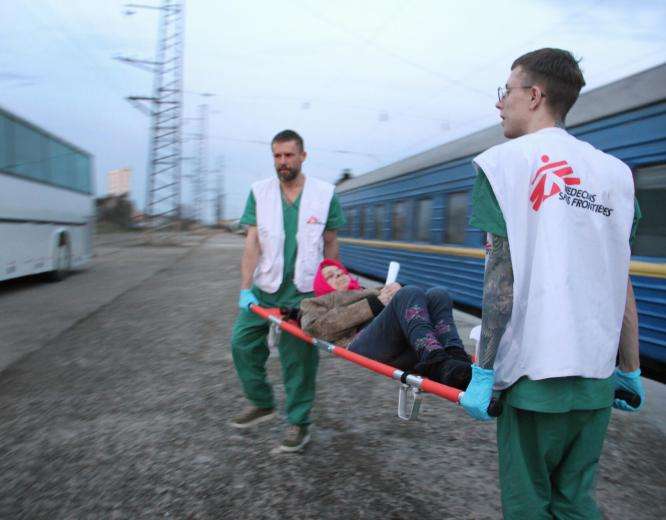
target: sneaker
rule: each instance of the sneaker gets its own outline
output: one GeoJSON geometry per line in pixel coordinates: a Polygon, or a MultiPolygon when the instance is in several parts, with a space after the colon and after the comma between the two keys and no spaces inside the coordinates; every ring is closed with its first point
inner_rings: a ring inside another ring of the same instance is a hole
{"type": "Polygon", "coordinates": [[[279,451],[284,452],[296,452],[302,450],[307,445],[310,440],[309,425],[290,425],[287,429],[284,439],[279,447],[279,451]]]}
{"type": "Polygon", "coordinates": [[[254,406],[250,406],[241,414],[232,420],[231,425],[233,427],[242,429],[244,428],[248,428],[269,420],[275,417],[275,410],[272,408],[258,408],[254,406]]]}

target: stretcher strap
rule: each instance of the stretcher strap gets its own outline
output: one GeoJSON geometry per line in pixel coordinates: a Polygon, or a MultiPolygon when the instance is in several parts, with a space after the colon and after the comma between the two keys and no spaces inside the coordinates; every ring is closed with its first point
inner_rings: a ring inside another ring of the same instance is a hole
{"type": "Polygon", "coordinates": [[[251,305],[250,310],[259,316],[272,322],[288,333],[316,347],[322,348],[332,354],[345,359],[375,372],[423,391],[443,398],[458,404],[464,393],[458,389],[441,384],[426,378],[397,369],[391,366],[350,351],[343,347],[335,345],[323,340],[315,338],[309,335],[293,323],[282,319],[282,315],[279,308],[264,308],[257,305],[251,305]]]}

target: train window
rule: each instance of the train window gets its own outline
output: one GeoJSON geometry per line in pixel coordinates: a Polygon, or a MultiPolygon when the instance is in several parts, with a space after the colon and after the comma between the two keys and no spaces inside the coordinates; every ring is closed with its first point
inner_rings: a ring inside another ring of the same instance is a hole
{"type": "Polygon", "coordinates": [[[392,207],[392,240],[405,240],[407,237],[407,201],[401,201],[393,204],[392,207]]]}
{"type": "Polygon", "coordinates": [[[345,211],[347,223],[346,230],[348,236],[354,236],[355,228],[355,218],[356,208],[347,208],[345,211]]]}
{"type": "Polygon", "coordinates": [[[417,201],[416,210],[416,241],[421,242],[430,242],[431,231],[432,211],[433,202],[432,199],[422,199],[417,201]]]}
{"type": "Polygon", "coordinates": [[[445,221],[444,243],[460,244],[464,243],[467,224],[468,191],[458,192],[449,193],[447,197],[445,221]]]}
{"type": "Polygon", "coordinates": [[[666,253],[666,214],[663,210],[663,204],[666,199],[666,164],[638,169],[635,172],[635,181],[636,197],[640,206],[642,215],[632,249],[634,255],[665,257],[666,253]]]}
{"type": "Polygon", "coordinates": [[[385,220],[386,214],[384,204],[379,205],[375,206],[375,230],[374,237],[379,240],[384,239],[384,234],[385,220]]]}
{"type": "Polygon", "coordinates": [[[367,229],[366,224],[366,212],[364,206],[360,206],[358,209],[359,234],[359,238],[364,238],[365,234],[365,230],[367,229]]]}

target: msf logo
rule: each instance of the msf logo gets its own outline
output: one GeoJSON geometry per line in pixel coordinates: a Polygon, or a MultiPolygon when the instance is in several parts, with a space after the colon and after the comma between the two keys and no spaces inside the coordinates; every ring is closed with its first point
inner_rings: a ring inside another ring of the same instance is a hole
{"type": "Polygon", "coordinates": [[[309,217],[306,222],[308,224],[324,224],[315,216],[313,215],[309,217]]]}
{"type": "Polygon", "coordinates": [[[546,155],[541,155],[541,162],[546,164],[541,166],[535,173],[531,180],[530,185],[532,188],[530,199],[533,210],[538,211],[545,200],[564,191],[566,185],[576,185],[580,184],[581,180],[573,175],[573,169],[568,165],[567,161],[549,162],[550,158],[546,155]]]}

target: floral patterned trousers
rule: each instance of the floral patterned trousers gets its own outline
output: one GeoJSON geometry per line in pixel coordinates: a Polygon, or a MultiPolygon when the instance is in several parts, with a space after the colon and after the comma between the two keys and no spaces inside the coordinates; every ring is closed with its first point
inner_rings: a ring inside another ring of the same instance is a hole
{"type": "Polygon", "coordinates": [[[414,286],[407,286],[400,289],[385,308],[356,337],[349,346],[349,350],[365,356],[391,365],[402,370],[411,370],[418,362],[422,361],[435,350],[454,346],[464,348],[453,319],[451,298],[446,290],[440,287],[432,288],[426,291],[414,286]]]}

